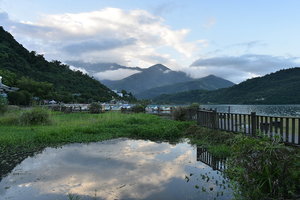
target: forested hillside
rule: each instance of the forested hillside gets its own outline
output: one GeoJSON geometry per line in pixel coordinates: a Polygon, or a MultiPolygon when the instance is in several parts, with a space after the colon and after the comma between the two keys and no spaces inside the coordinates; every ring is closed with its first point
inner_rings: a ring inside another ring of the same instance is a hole
{"type": "Polygon", "coordinates": [[[194,90],[214,90],[222,88],[226,88],[234,85],[234,83],[219,77],[212,75],[208,76],[190,81],[178,83],[173,84],[149,89],[137,94],[136,95],[137,98],[144,99],[151,99],[162,94],[169,94],[194,90]]]}
{"type": "Polygon", "coordinates": [[[300,104],[300,68],[291,68],[289,69],[282,70],[266,75],[266,76],[250,79],[232,87],[213,91],[193,90],[195,91],[185,92],[167,95],[162,95],[153,100],[160,103],[187,103],[194,102],[205,103],[225,104],[229,103],[234,104],[300,104]]]}
{"type": "Polygon", "coordinates": [[[69,66],[65,65],[58,61],[48,62],[42,55],[38,55],[35,51],[30,52],[15,40],[11,34],[7,32],[0,26],[0,76],[3,76],[3,81],[10,86],[16,86],[26,93],[30,93],[34,97],[45,99],[54,99],[59,101],[70,102],[76,101],[77,102],[106,101],[110,100],[112,97],[117,95],[98,81],[79,71],[73,71],[69,69],[69,66]]]}

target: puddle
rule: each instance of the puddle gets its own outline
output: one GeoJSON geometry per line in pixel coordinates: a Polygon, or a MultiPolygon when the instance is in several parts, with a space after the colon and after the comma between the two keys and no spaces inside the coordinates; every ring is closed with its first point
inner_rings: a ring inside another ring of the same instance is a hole
{"type": "Polygon", "coordinates": [[[47,148],[40,154],[26,159],[20,164],[0,182],[0,199],[19,200],[31,200],[35,199],[44,200],[59,200],[78,199],[82,200],[99,199],[106,199],[110,200],[119,199],[205,199],[219,199],[221,200],[232,199],[232,191],[228,186],[227,180],[223,178],[221,171],[223,165],[223,161],[219,161],[212,157],[204,150],[191,145],[185,142],[174,145],[167,143],[159,143],[141,140],[116,139],[103,142],[84,144],[70,144],[57,149],[53,148],[47,148]]]}

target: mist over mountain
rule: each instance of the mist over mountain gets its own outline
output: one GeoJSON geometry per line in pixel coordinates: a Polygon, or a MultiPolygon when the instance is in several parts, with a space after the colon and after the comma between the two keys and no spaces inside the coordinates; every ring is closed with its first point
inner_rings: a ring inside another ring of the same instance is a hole
{"type": "Polygon", "coordinates": [[[144,69],[137,67],[129,67],[120,65],[116,63],[91,63],[80,61],[65,61],[66,64],[73,66],[77,68],[81,68],[84,69],[91,74],[112,70],[125,69],[142,71],[144,69]]]}
{"type": "Polygon", "coordinates": [[[142,99],[150,99],[159,95],[164,94],[169,94],[187,91],[194,90],[215,90],[217,89],[230,87],[234,85],[234,83],[219,77],[212,75],[208,76],[190,81],[177,83],[169,85],[153,88],[144,91],[140,93],[136,94],[136,97],[142,99]]]}

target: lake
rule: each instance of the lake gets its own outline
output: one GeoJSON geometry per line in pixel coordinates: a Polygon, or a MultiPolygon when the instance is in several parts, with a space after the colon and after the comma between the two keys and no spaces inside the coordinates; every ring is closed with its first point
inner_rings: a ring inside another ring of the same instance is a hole
{"type": "Polygon", "coordinates": [[[204,199],[218,199],[223,200],[232,199],[233,195],[231,190],[228,185],[228,180],[224,178],[221,171],[222,165],[219,161],[211,157],[206,150],[190,145],[187,140],[177,144],[171,144],[164,142],[156,142],[141,140],[118,139],[101,142],[86,144],[74,144],[66,145],[60,148],[47,148],[41,153],[26,159],[13,169],[13,171],[2,179],[0,183],[0,199],[7,199],[14,200],[18,199],[27,200],[39,199],[40,200],[50,200],[79,199],[83,200],[94,199],[144,199],[148,200],[153,199],[204,199]],[[213,167],[209,166],[213,163],[213,167]]]}
{"type": "Polygon", "coordinates": [[[252,112],[256,112],[257,115],[278,116],[300,117],[300,105],[202,105],[199,107],[207,109],[217,109],[218,112],[226,112],[227,114],[228,110],[231,113],[249,114],[252,112]]]}

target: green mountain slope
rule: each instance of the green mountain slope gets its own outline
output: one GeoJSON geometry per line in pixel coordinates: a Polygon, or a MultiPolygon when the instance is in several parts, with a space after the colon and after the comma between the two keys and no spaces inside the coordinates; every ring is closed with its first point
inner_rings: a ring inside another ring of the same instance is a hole
{"type": "Polygon", "coordinates": [[[162,94],[169,94],[187,91],[196,90],[215,90],[217,89],[230,87],[234,85],[235,84],[229,81],[213,75],[211,75],[191,81],[184,82],[153,88],[140,93],[136,94],[136,97],[142,99],[150,99],[162,94]]]}
{"type": "Polygon", "coordinates": [[[300,68],[291,68],[289,69],[282,70],[266,75],[266,76],[250,79],[232,87],[213,91],[209,91],[197,90],[169,95],[161,95],[153,100],[160,103],[186,103],[197,102],[201,103],[232,104],[300,104],[300,68]]]}
{"type": "Polygon", "coordinates": [[[79,71],[71,71],[68,66],[56,61],[50,62],[46,61],[42,55],[38,55],[34,52],[30,52],[26,49],[13,38],[13,36],[0,27],[0,70],[8,70],[16,75],[17,79],[21,79],[21,77],[26,77],[39,82],[47,82],[53,84],[54,91],[49,94],[49,98],[53,98],[58,100],[71,101],[75,100],[80,102],[95,101],[106,101],[111,99],[111,97],[116,95],[112,91],[98,81],[79,71]]]}

